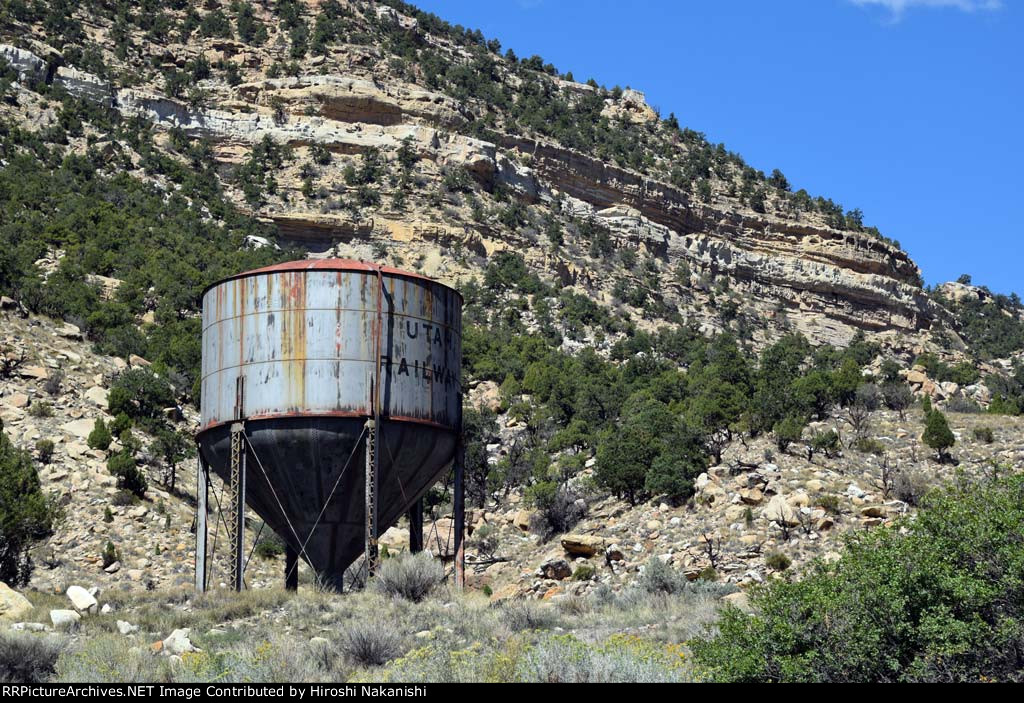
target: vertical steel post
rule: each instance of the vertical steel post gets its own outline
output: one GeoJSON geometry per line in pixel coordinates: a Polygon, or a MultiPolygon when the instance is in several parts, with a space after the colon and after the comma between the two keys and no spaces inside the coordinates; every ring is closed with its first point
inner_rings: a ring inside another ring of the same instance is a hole
{"type": "Polygon", "coordinates": [[[463,588],[465,584],[465,554],[464,550],[465,518],[464,464],[464,449],[460,430],[454,458],[455,486],[454,496],[455,542],[454,546],[455,556],[455,580],[457,588],[463,588]]]}
{"type": "Polygon", "coordinates": [[[366,425],[367,430],[365,443],[365,561],[368,578],[375,572],[378,560],[378,539],[379,535],[377,483],[377,462],[375,456],[378,450],[376,443],[376,425],[374,420],[367,420],[366,425]]]}
{"type": "Polygon", "coordinates": [[[298,553],[291,545],[286,545],[285,550],[285,588],[289,591],[296,591],[298,587],[298,553]]]}
{"type": "Polygon", "coordinates": [[[207,569],[206,565],[207,551],[207,519],[208,511],[207,507],[209,482],[208,475],[208,468],[200,451],[198,455],[197,468],[197,486],[196,497],[197,501],[196,524],[195,580],[195,588],[197,592],[205,592],[206,588],[207,569]]]}
{"type": "Polygon", "coordinates": [[[423,551],[424,542],[423,533],[423,499],[421,498],[413,503],[408,512],[409,527],[409,549],[411,553],[417,553],[423,551]]]}
{"type": "Polygon", "coordinates": [[[237,422],[231,425],[230,446],[230,480],[228,486],[228,506],[227,533],[230,561],[228,570],[230,585],[234,590],[240,592],[244,586],[244,540],[245,494],[247,448],[244,436],[244,423],[237,422]]]}

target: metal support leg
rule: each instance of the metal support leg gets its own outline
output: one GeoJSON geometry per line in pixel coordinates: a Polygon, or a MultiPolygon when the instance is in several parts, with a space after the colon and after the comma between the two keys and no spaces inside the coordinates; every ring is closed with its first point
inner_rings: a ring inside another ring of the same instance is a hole
{"type": "Polygon", "coordinates": [[[454,496],[455,542],[454,546],[455,558],[455,575],[456,587],[462,589],[465,585],[465,554],[464,550],[465,516],[464,465],[464,447],[460,436],[456,449],[454,460],[455,483],[454,496]]]}
{"type": "Polygon", "coordinates": [[[377,450],[376,443],[377,434],[375,421],[367,420],[367,430],[365,444],[365,511],[366,515],[365,530],[365,560],[368,578],[375,572],[378,561],[378,540],[379,534],[378,501],[377,493],[378,483],[376,455],[377,450]]]}
{"type": "Polygon", "coordinates": [[[206,564],[207,550],[207,508],[209,483],[208,474],[208,468],[200,452],[198,459],[197,474],[197,487],[196,540],[195,565],[195,588],[197,592],[205,592],[207,572],[206,564]]]}
{"type": "Polygon", "coordinates": [[[229,578],[230,586],[239,593],[244,587],[244,535],[246,467],[247,453],[243,423],[236,423],[231,426],[230,462],[230,479],[228,487],[228,508],[227,525],[230,561],[229,568],[229,578]]]}
{"type": "Polygon", "coordinates": [[[410,527],[409,532],[409,549],[411,553],[417,553],[423,551],[424,542],[423,535],[423,499],[416,500],[408,511],[408,518],[410,527]]]}
{"type": "Polygon", "coordinates": [[[298,552],[289,545],[286,545],[285,552],[285,589],[291,591],[296,591],[298,587],[298,552]]]}

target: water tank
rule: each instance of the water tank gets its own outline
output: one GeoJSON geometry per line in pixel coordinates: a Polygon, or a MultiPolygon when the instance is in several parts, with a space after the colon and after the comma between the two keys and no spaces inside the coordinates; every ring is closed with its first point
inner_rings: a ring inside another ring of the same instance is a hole
{"type": "Polygon", "coordinates": [[[429,488],[452,461],[461,414],[461,295],[451,288],[417,274],[358,261],[331,259],[292,262],[238,274],[208,287],[203,298],[201,429],[198,438],[203,459],[226,481],[230,471],[230,426],[242,419],[252,447],[246,477],[246,503],[329,584],[340,587],[343,571],[362,553],[365,533],[364,426],[379,408],[378,442],[379,464],[378,508],[381,531],[396,522],[429,488]]]}

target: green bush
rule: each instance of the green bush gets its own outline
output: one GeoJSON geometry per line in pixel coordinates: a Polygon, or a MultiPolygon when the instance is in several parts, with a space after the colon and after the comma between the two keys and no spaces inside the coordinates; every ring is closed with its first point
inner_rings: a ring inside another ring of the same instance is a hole
{"type": "Polygon", "coordinates": [[[792,564],[792,560],[782,552],[776,551],[767,555],[765,559],[765,564],[770,568],[776,571],[785,571],[792,564]]]}
{"type": "Polygon", "coordinates": [[[987,444],[991,444],[995,441],[994,433],[991,427],[978,427],[973,430],[973,435],[976,440],[987,444]]]}
{"type": "Polygon", "coordinates": [[[773,428],[777,448],[784,453],[788,449],[789,445],[800,441],[806,423],[804,419],[800,417],[790,415],[776,423],[773,428]]]}
{"type": "Polygon", "coordinates": [[[955,437],[949,427],[945,415],[937,410],[932,410],[926,414],[926,426],[921,438],[924,443],[937,452],[938,460],[942,461],[948,458],[948,451],[955,443],[955,437]]]}
{"type": "Polygon", "coordinates": [[[873,454],[877,456],[882,456],[885,452],[885,445],[879,440],[872,438],[858,438],[854,443],[854,447],[857,451],[868,454],[873,454]]]}
{"type": "Polygon", "coordinates": [[[893,492],[896,498],[912,506],[920,505],[922,499],[927,493],[931,486],[927,477],[924,473],[917,471],[904,471],[899,472],[896,476],[893,483],[893,492]]]}
{"type": "Polygon", "coordinates": [[[87,441],[87,445],[92,449],[96,449],[106,451],[109,447],[113,439],[111,432],[102,418],[98,418],[95,422],[94,427],[88,436],[87,441]]]}
{"type": "Polygon", "coordinates": [[[414,602],[422,601],[442,580],[444,576],[443,566],[426,551],[414,554],[407,554],[382,562],[373,580],[375,587],[388,595],[401,597],[414,602]]]}
{"type": "Polygon", "coordinates": [[[596,569],[593,565],[587,564],[580,564],[574,571],[572,575],[572,580],[577,581],[585,581],[592,580],[596,575],[596,569]]]}
{"type": "Polygon", "coordinates": [[[160,425],[163,419],[162,410],[176,403],[173,389],[167,380],[157,375],[147,367],[137,367],[126,370],[117,376],[108,393],[109,412],[117,417],[123,414],[135,420],[145,427],[154,428],[160,425]]]}
{"type": "Polygon", "coordinates": [[[1024,475],[980,483],[962,482],[929,496],[907,529],[874,530],[853,534],[840,561],[831,564],[817,563],[801,581],[778,581],[752,592],[751,603],[757,615],[751,616],[728,607],[718,624],[719,634],[709,640],[690,642],[697,661],[718,680],[756,682],[785,681],[854,682],[911,681],[1020,681],[1024,673],[1018,645],[1024,640],[1024,475]]]}
{"type": "Polygon", "coordinates": [[[55,449],[55,445],[52,440],[42,439],[36,442],[36,450],[39,457],[39,461],[43,464],[49,464],[52,459],[55,449]]]}
{"type": "Polygon", "coordinates": [[[148,483],[143,473],[137,466],[136,459],[129,451],[120,451],[110,456],[107,463],[108,471],[117,478],[117,487],[138,497],[144,497],[145,492],[148,487],[148,483]]]}
{"type": "Polygon", "coordinates": [[[402,643],[400,635],[394,629],[383,622],[363,621],[355,621],[346,626],[340,634],[340,648],[348,660],[360,666],[380,666],[402,655],[402,643]]]}
{"type": "Polygon", "coordinates": [[[57,512],[53,503],[42,491],[37,471],[29,454],[14,447],[3,431],[3,424],[0,420],[0,580],[12,586],[17,586],[27,582],[33,570],[33,564],[28,552],[34,543],[50,535],[57,512]]]}
{"type": "Polygon", "coordinates": [[[503,623],[513,632],[517,632],[543,630],[552,627],[556,620],[556,615],[552,609],[543,607],[535,602],[524,600],[505,601],[500,608],[502,608],[500,617],[503,623]]]}
{"type": "Polygon", "coordinates": [[[65,645],[62,639],[50,635],[44,636],[11,632],[0,632],[0,683],[9,684],[35,684],[47,682],[54,673],[57,660],[65,645]]]}
{"type": "MultiPolygon", "coordinates": [[[[265,559],[274,558],[281,555],[285,552],[285,543],[279,536],[271,531],[269,535],[262,536],[256,544],[255,549],[255,554],[259,557],[265,559]]],[[[382,559],[383,557],[383,548],[382,550],[382,559]]]]}
{"type": "Polygon", "coordinates": [[[649,594],[674,594],[681,593],[686,589],[688,582],[684,574],[656,557],[648,560],[637,582],[637,587],[643,592],[649,594]]]}
{"type": "Polygon", "coordinates": [[[110,434],[116,437],[120,437],[125,431],[131,429],[133,422],[131,418],[124,412],[120,412],[116,416],[114,420],[109,426],[109,430],[110,434]]]}
{"type": "Polygon", "coordinates": [[[819,507],[823,508],[826,512],[838,515],[841,509],[840,497],[834,494],[819,493],[814,496],[814,504],[819,507]]]}
{"type": "Polygon", "coordinates": [[[119,560],[119,555],[117,550],[112,542],[108,540],[105,545],[102,555],[103,568],[107,568],[119,560]]]}
{"type": "Polygon", "coordinates": [[[42,401],[38,401],[31,404],[29,408],[29,416],[36,418],[46,418],[53,417],[54,413],[53,407],[50,403],[42,401]]]}

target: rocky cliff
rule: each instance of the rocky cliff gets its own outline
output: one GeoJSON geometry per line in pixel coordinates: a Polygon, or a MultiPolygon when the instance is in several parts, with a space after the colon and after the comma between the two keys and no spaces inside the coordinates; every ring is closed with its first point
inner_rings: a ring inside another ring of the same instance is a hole
{"type": "MultiPolygon", "coordinates": [[[[83,30],[79,41],[63,42],[41,23],[7,18],[0,51],[23,87],[5,113],[46,126],[58,120],[55,110],[41,110],[27,87],[39,83],[156,125],[159,146],[174,155],[174,139],[208,140],[228,194],[244,209],[277,225],[281,245],[296,244],[315,256],[329,253],[390,260],[454,282],[478,272],[496,250],[518,250],[536,272],[620,309],[645,326],[665,320],[697,322],[705,331],[736,328],[758,346],[787,328],[801,331],[813,341],[844,345],[860,329],[905,350],[921,344],[944,311],[925,297],[916,265],[898,246],[862,227],[850,229],[813,206],[799,205],[787,186],[775,188],[740,161],[660,119],[637,90],[611,91],[535,70],[423,22],[423,18],[381,4],[352,2],[298,5],[308,27],[335,26],[335,40],[313,51],[301,51],[279,16],[259,3],[249,6],[268,36],[260,43],[241,41],[237,8],[209,2],[200,20],[217,11],[228,24],[210,36],[203,28],[156,34],[137,16],[124,28],[115,17],[85,5],[74,13],[83,30]],[[546,92],[544,100],[572,111],[597,100],[597,121],[636,146],[640,165],[589,144],[564,144],[517,113],[536,85],[546,92]],[[287,158],[270,168],[273,186],[255,194],[242,171],[264,139],[290,148],[287,158]],[[459,90],[451,69],[440,79],[426,68],[437,57],[475,75],[475,88],[459,90]],[[369,153],[383,161],[372,183],[360,183],[352,175],[369,153]],[[595,248],[579,223],[595,223],[609,241],[595,248]],[[712,165],[680,178],[678,165],[698,162],[709,153],[712,165]],[[508,104],[499,107],[481,99],[481,83],[508,104]],[[551,243],[541,230],[563,229],[563,242],[551,243]],[[510,198],[520,208],[507,217],[510,198]],[[463,173],[471,182],[451,184],[463,173]]],[[[172,27],[186,24],[193,13],[166,9],[159,14],[172,27]]]]}

